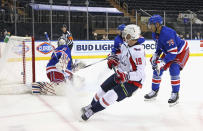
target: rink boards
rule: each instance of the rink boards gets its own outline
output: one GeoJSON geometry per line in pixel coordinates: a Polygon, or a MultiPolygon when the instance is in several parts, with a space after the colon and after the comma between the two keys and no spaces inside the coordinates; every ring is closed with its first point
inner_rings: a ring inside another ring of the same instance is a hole
{"type": "MultiPolygon", "coordinates": [[[[72,55],[73,59],[86,59],[105,58],[110,53],[114,43],[114,41],[109,41],[111,40],[105,41],[100,40],[98,41],[74,41],[74,45],[72,49],[72,55]]],[[[53,41],[50,43],[49,43],[46,41],[35,41],[35,55],[36,60],[46,60],[50,59],[51,54],[54,48],[57,47],[57,41],[53,41]]],[[[187,40],[190,50],[190,56],[203,56],[203,40],[187,40]]],[[[155,52],[155,50],[156,46],[154,41],[150,40],[146,40],[143,45],[145,49],[146,56],[149,57],[155,52]]],[[[30,54],[31,50],[31,43],[29,42],[25,42],[27,49],[27,54],[30,54]]],[[[1,46],[1,50],[3,49],[2,47],[5,46],[6,46],[6,44],[1,42],[0,46],[1,46]]],[[[15,48],[17,48],[19,47],[18,51],[22,50],[21,49],[21,46],[19,46],[15,48]]],[[[14,49],[14,53],[16,52],[14,49]]],[[[19,45],[21,44],[20,42],[19,45]]]]}

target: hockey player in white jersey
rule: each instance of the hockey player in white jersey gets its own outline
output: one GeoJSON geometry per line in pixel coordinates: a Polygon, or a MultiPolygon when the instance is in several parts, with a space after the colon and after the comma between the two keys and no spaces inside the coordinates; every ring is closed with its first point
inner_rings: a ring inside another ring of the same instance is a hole
{"type": "Polygon", "coordinates": [[[117,69],[113,75],[112,75],[104,81],[99,89],[95,95],[91,103],[87,106],[82,108],[82,112],[83,112],[82,116],[81,116],[83,120],[87,120],[94,114],[98,112],[103,110],[110,105],[116,102],[116,101],[119,102],[128,97],[132,96],[132,95],[138,88],[142,88],[143,83],[145,79],[145,54],[143,46],[138,43],[137,40],[140,36],[141,31],[139,26],[135,25],[131,24],[133,25],[127,25],[124,30],[125,43],[121,45],[121,52],[118,54],[113,55],[108,58],[108,62],[107,63],[109,68],[111,69],[116,67],[117,69]]]}

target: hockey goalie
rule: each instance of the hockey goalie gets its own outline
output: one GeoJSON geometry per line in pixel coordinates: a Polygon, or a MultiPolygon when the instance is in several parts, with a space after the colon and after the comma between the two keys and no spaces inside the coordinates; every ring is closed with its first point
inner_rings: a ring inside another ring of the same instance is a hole
{"type": "Polygon", "coordinates": [[[66,40],[64,39],[59,39],[58,42],[58,46],[54,51],[51,56],[51,58],[48,63],[46,69],[47,76],[50,81],[51,82],[36,82],[32,84],[32,94],[53,95],[64,95],[65,92],[64,92],[67,85],[67,81],[69,81],[71,80],[73,76],[72,69],[72,62],[71,51],[66,43],[66,40]]]}

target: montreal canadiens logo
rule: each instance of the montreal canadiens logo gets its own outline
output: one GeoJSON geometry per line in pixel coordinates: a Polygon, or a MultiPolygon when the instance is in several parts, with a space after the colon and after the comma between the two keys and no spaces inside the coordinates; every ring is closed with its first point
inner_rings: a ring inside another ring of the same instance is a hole
{"type": "MultiPolygon", "coordinates": [[[[23,45],[21,44],[18,45],[13,47],[12,49],[15,54],[22,55],[23,49],[23,45]]],[[[25,52],[26,54],[29,50],[29,46],[25,45],[25,52]]]]}
{"type": "Polygon", "coordinates": [[[44,54],[47,54],[51,52],[55,49],[54,46],[46,42],[43,43],[38,46],[37,47],[37,51],[38,51],[44,54]]]}

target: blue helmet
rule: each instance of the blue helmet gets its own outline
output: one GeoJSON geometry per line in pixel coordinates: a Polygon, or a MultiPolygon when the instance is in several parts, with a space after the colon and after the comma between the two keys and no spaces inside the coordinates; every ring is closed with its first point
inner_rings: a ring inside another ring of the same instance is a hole
{"type": "Polygon", "coordinates": [[[125,24],[120,24],[122,25],[119,25],[117,29],[121,31],[123,31],[126,26],[125,24]]]}
{"type": "Polygon", "coordinates": [[[163,20],[161,16],[159,15],[154,15],[150,17],[148,21],[148,24],[157,24],[155,23],[163,24],[163,20]]]}

